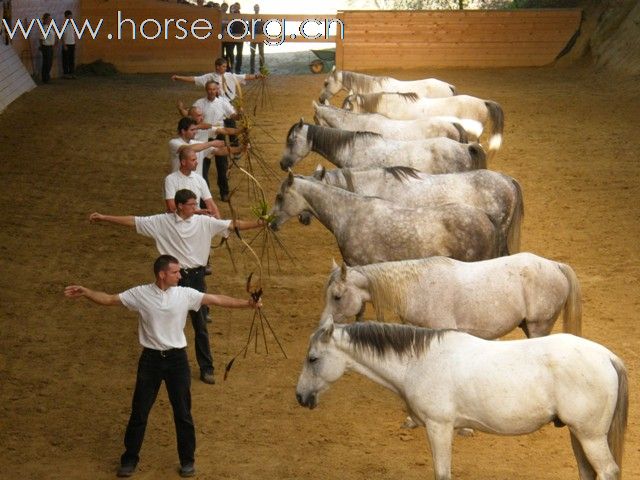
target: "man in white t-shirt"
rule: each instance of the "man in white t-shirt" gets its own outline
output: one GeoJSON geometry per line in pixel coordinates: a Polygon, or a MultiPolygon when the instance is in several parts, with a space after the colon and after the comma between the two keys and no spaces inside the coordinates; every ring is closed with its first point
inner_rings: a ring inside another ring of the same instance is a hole
{"type": "Polygon", "coordinates": [[[49,13],[45,13],[42,17],[41,23],[44,31],[49,28],[48,34],[44,35],[43,31],[40,31],[39,46],[42,55],[41,78],[42,82],[46,84],[50,81],[50,74],[53,63],[53,59],[54,47],[57,41],[55,30],[51,24],[53,19],[49,13]]]}
{"type": "Polygon", "coordinates": [[[169,154],[171,165],[171,172],[175,172],[180,168],[179,155],[180,151],[187,146],[193,150],[198,156],[198,170],[195,171],[202,176],[202,161],[205,157],[205,153],[211,149],[222,154],[227,154],[229,151],[223,140],[215,140],[203,142],[197,142],[194,138],[198,130],[198,128],[195,120],[189,117],[184,117],[179,120],[177,127],[178,137],[174,138],[169,141],[169,154]]]}
{"type": "Polygon", "coordinates": [[[188,189],[196,194],[196,201],[200,207],[205,207],[196,211],[197,214],[208,214],[220,219],[220,213],[212,198],[209,188],[202,176],[196,173],[199,161],[194,150],[189,147],[182,148],[179,153],[180,169],[166,176],[164,184],[164,196],[168,212],[176,212],[176,207],[174,198],[177,191],[184,189],[188,189]]]}
{"type": "MultiPolygon", "coordinates": [[[[195,194],[188,190],[179,190],[174,197],[176,208],[175,213],[167,213],[144,217],[105,215],[95,212],[89,216],[91,223],[104,222],[135,228],[138,233],[154,239],[159,253],[173,255],[179,260],[182,278],[179,285],[194,288],[199,291],[206,292],[205,272],[211,249],[212,238],[217,235],[228,236],[229,232],[235,229],[242,230],[263,227],[266,221],[221,220],[208,215],[196,215],[198,207],[195,194]]],[[[207,308],[203,307],[198,310],[190,312],[195,338],[196,359],[200,368],[200,379],[206,383],[215,384],[213,361],[207,327],[207,308]]]]}
{"type": "Polygon", "coordinates": [[[62,54],[63,78],[70,79],[76,78],[75,75],[75,52],[76,40],[74,28],[72,23],[73,21],[73,15],[71,10],[65,10],[64,15],[66,25],[62,37],[62,54]]]}
{"type": "Polygon", "coordinates": [[[107,306],[122,306],[139,313],[138,334],[139,342],[143,348],[139,361],[131,412],[124,439],[125,447],[117,477],[128,477],[134,474],[137,465],[149,414],[163,380],[173,411],[175,424],[181,477],[190,477],[195,475],[194,457],[196,444],[194,422],[191,413],[191,376],[186,350],[187,343],[184,333],[187,311],[200,309],[201,305],[214,305],[227,308],[261,308],[260,299],[256,302],[251,298],[245,300],[222,295],[205,294],[191,288],[177,286],[182,276],[179,263],[175,256],[161,255],[154,263],[155,283],[135,287],[118,294],[95,291],[79,285],[66,286],[64,293],[68,298],[79,298],[84,297],[97,304],[107,306]]]}
{"type": "Polygon", "coordinates": [[[224,58],[217,58],[214,64],[214,72],[209,73],[198,76],[188,76],[172,75],[171,79],[175,81],[180,81],[190,83],[194,83],[198,86],[204,87],[208,81],[215,81],[220,85],[221,91],[221,95],[230,101],[234,100],[238,93],[238,85],[244,85],[247,80],[254,80],[262,77],[261,73],[253,74],[248,74],[244,75],[227,72],[227,60],[224,58]]]}

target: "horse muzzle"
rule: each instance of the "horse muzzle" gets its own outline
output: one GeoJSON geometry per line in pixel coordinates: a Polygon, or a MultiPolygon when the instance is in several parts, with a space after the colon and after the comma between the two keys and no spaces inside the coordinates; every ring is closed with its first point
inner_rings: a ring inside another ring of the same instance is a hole
{"type": "Polygon", "coordinates": [[[287,157],[283,157],[280,161],[279,165],[280,165],[281,170],[286,171],[294,165],[294,161],[287,157]]]}
{"type": "Polygon", "coordinates": [[[296,398],[300,406],[306,407],[310,409],[314,409],[317,405],[317,395],[314,393],[304,395],[300,393],[296,392],[296,398]]]}

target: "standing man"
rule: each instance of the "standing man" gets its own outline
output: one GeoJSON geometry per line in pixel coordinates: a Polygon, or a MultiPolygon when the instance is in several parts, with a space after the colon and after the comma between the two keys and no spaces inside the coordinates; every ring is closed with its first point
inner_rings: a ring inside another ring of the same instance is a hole
{"type": "MultiPolygon", "coordinates": [[[[260,70],[264,67],[265,63],[264,58],[264,41],[258,42],[250,42],[250,73],[253,74],[255,73],[255,62],[256,48],[259,52],[259,62],[260,70]]],[[[254,30],[252,33],[252,38],[255,38],[255,36],[264,34],[263,30],[264,26],[263,22],[261,20],[255,22],[254,26],[254,30]]],[[[255,15],[259,15],[260,7],[258,3],[253,6],[255,15]]]]}
{"type": "MultiPolygon", "coordinates": [[[[254,221],[230,220],[220,220],[210,216],[195,214],[199,207],[194,193],[188,190],[179,190],[174,197],[176,209],[175,213],[167,213],[144,217],[132,216],[111,216],[93,212],[89,218],[92,223],[105,222],[135,228],[137,233],[154,239],[159,253],[175,256],[179,260],[181,277],[179,285],[193,288],[201,292],[206,292],[205,273],[207,261],[210,255],[212,238],[217,235],[227,236],[231,230],[237,229],[242,230],[261,227],[266,223],[261,219],[254,221]]],[[[196,357],[200,370],[200,378],[204,383],[214,384],[214,368],[207,327],[207,306],[189,312],[195,333],[195,343],[196,357]]]]}
{"type": "Polygon", "coordinates": [[[172,75],[172,80],[190,83],[194,83],[198,86],[204,87],[208,81],[216,81],[220,86],[221,90],[221,94],[231,102],[237,97],[237,84],[243,85],[248,80],[253,80],[263,77],[260,73],[256,74],[252,73],[243,75],[239,74],[235,74],[227,71],[227,63],[226,59],[221,57],[215,60],[214,67],[214,72],[209,73],[198,76],[188,76],[172,75]]]}
{"type": "Polygon", "coordinates": [[[177,191],[185,189],[189,190],[195,193],[197,202],[199,209],[194,213],[210,215],[220,219],[220,213],[212,198],[210,191],[203,177],[196,172],[199,161],[196,152],[190,147],[181,148],[179,155],[180,169],[166,176],[164,184],[164,196],[168,212],[176,212],[175,196],[177,191]]]}
{"type": "MultiPolygon", "coordinates": [[[[236,74],[240,74],[242,67],[243,58],[242,58],[244,42],[236,40],[232,44],[232,50],[235,46],[235,60],[233,64],[233,70],[236,74]]],[[[236,37],[242,36],[245,32],[245,24],[239,19],[235,19],[231,24],[231,32],[236,37]]],[[[230,13],[236,15],[240,15],[240,4],[237,2],[230,6],[230,13]]]]}
{"type": "Polygon", "coordinates": [[[51,26],[52,18],[49,13],[45,13],[42,18],[42,31],[40,31],[40,39],[39,37],[40,50],[42,54],[41,79],[44,84],[49,83],[50,79],[50,74],[53,63],[53,55],[54,49],[57,39],[55,33],[55,29],[51,26]],[[48,33],[44,35],[43,31],[49,27],[48,33]]]}
{"type": "Polygon", "coordinates": [[[194,456],[196,444],[194,422],[191,414],[190,371],[186,350],[187,343],[184,333],[187,311],[200,309],[201,305],[214,305],[227,308],[261,308],[261,302],[255,303],[252,299],[244,300],[222,295],[204,294],[191,288],[177,286],[181,278],[180,267],[177,259],[169,255],[162,255],[155,260],[154,267],[155,283],[135,287],[118,294],[110,294],[77,285],[66,286],[64,293],[66,297],[75,299],[84,297],[97,304],[107,306],[124,306],[128,309],[139,313],[138,336],[143,349],[139,360],[131,413],[124,438],[125,450],[121,457],[121,464],[117,472],[117,477],[128,477],[133,475],[139,461],[139,454],[145,434],[148,417],[161,385],[164,380],[173,411],[180,466],[180,477],[190,477],[195,475],[194,456]]]}
{"type": "Polygon", "coordinates": [[[69,10],[65,10],[64,15],[66,24],[62,38],[62,53],[63,75],[65,79],[75,79],[75,47],[76,41],[74,27],[72,23],[73,19],[73,13],[69,10]]]}

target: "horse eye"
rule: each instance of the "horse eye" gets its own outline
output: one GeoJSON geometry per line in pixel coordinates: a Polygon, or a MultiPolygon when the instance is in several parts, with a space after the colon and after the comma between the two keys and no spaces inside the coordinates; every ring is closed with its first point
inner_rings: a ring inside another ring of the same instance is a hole
{"type": "Polygon", "coordinates": [[[325,81],[324,84],[325,88],[328,84],[328,81],[325,81]]]}

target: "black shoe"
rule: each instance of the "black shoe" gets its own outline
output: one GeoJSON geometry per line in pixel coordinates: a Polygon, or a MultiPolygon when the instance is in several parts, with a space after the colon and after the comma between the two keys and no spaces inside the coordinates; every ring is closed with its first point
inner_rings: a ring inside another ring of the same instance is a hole
{"type": "Polygon", "coordinates": [[[215,380],[213,372],[209,373],[203,372],[201,372],[200,376],[200,380],[205,383],[210,384],[215,384],[215,380]]]}
{"type": "Polygon", "coordinates": [[[117,473],[116,472],[117,477],[129,477],[133,475],[136,469],[136,465],[122,465],[118,468],[117,473]]]}
{"type": "Polygon", "coordinates": [[[180,467],[179,473],[181,477],[191,477],[195,475],[196,471],[193,463],[189,463],[180,467]]]}
{"type": "Polygon", "coordinates": [[[228,202],[229,198],[229,195],[227,194],[222,194],[221,197],[221,201],[224,202],[228,202]]]}

